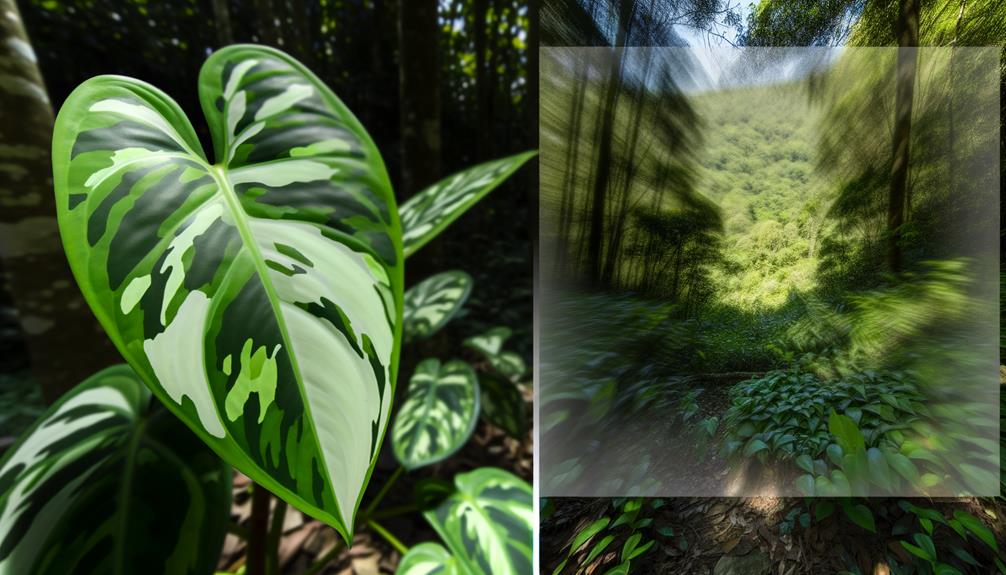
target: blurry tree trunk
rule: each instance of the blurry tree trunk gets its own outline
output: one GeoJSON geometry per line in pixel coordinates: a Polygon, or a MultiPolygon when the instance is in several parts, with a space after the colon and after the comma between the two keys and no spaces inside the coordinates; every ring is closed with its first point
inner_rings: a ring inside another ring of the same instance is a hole
{"type": "Polygon", "coordinates": [[[476,110],[478,134],[477,139],[476,160],[486,160],[487,146],[487,140],[491,139],[490,134],[491,120],[489,114],[491,97],[486,76],[486,59],[487,49],[486,34],[488,10],[488,0],[474,0],[473,7],[474,44],[476,101],[476,110]]]}
{"type": "Polygon", "coordinates": [[[593,184],[590,214],[590,226],[587,249],[587,269],[588,279],[595,283],[600,283],[602,271],[603,241],[605,230],[607,195],[611,171],[614,124],[619,93],[621,92],[622,71],[625,45],[636,0],[620,0],[618,29],[616,33],[615,48],[612,53],[600,128],[596,136],[599,140],[599,150],[596,163],[597,170],[593,184]]]}
{"type": "Polygon", "coordinates": [[[0,288],[9,293],[18,309],[19,320],[31,358],[34,374],[42,388],[44,397],[49,403],[94,371],[121,360],[101,330],[83,299],[71,274],[64,256],[57,229],[50,159],[53,113],[41,75],[14,0],[0,1],[0,72],[0,256],[4,273],[0,288]]]}
{"type": "Polygon", "coordinates": [[[648,77],[653,59],[650,50],[640,49],[635,52],[645,59],[641,74],[640,82],[632,101],[632,118],[629,128],[627,151],[624,160],[624,170],[621,192],[610,239],[602,279],[606,283],[612,282],[621,271],[621,267],[618,260],[621,250],[630,207],[630,196],[637,169],[637,162],[636,155],[642,120],[646,103],[648,77]]]}
{"type": "MultiPolygon", "coordinates": [[[[440,63],[438,52],[439,33],[438,14],[439,0],[400,0],[398,6],[399,71],[399,88],[401,143],[401,202],[437,181],[441,175],[440,63]]],[[[406,284],[414,283],[440,270],[444,242],[435,240],[409,262],[406,284]]],[[[403,358],[401,373],[411,373],[415,356],[443,355],[448,345],[445,331],[432,337],[424,340],[416,347],[417,353],[403,358]]]]}
{"type": "Polygon", "coordinates": [[[399,7],[400,100],[402,149],[402,188],[405,199],[418,192],[424,187],[436,182],[441,173],[440,94],[438,44],[438,0],[401,0],[399,7]]]}
{"type": "Polygon", "coordinates": [[[258,37],[262,43],[273,46],[278,46],[281,36],[280,23],[277,18],[273,0],[253,0],[253,5],[258,27],[258,37]]]}
{"type": "Polygon", "coordinates": [[[228,0],[212,0],[212,6],[214,17],[214,24],[217,35],[217,43],[219,47],[227,46],[233,43],[233,36],[230,17],[230,12],[228,4],[228,0]]]}
{"type": "Polygon", "coordinates": [[[893,149],[888,212],[888,264],[891,271],[897,273],[902,269],[901,228],[904,220],[910,153],[911,121],[917,58],[919,16],[918,0],[900,0],[900,8],[897,24],[897,31],[899,46],[896,72],[897,76],[896,83],[895,118],[892,151],[893,149]]]}
{"type": "Polygon", "coordinates": [[[575,54],[577,72],[573,80],[573,93],[571,94],[570,113],[567,124],[568,134],[565,162],[566,170],[560,200],[558,231],[558,244],[559,248],[556,264],[556,271],[564,274],[567,270],[568,253],[571,248],[572,221],[575,213],[574,199],[576,195],[579,165],[579,147],[581,136],[581,121],[588,80],[587,74],[588,64],[583,57],[575,54]]]}

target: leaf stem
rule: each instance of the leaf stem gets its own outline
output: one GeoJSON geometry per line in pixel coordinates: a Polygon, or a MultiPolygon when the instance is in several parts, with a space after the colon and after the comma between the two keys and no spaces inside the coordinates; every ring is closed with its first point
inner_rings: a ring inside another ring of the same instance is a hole
{"type": "Polygon", "coordinates": [[[367,525],[390,544],[404,556],[408,552],[408,548],[404,544],[377,522],[373,520],[369,520],[367,525]]]}
{"type": "Polygon", "coordinates": [[[283,531],[287,509],[287,502],[276,497],[276,503],[273,513],[271,524],[269,528],[266,550],[266,565],[267,575],[280,575],[280,570],[278,550],[283,531]]]}
{"type": "Polygon", "coordinates": [[[404,467],[399,466],[384,484],[375,497],[363,512],[361,519],[363,521],[367,521],[373,514],[375,510],[392,487],[405,471],[404,467]]]}
{"type": "Polygon", "coordinates": [[[266,543],[269,518],[270,493],[260,484],[255,483],[252,487],[252,504],[246,560],[246,575],[266,575],[265,567],[266,561],[266,543]]]}
{"type": "Polygon", "coordinates": [[[378,520],[396,517],[414,512],[419,511],[419,507],[413,504],[391,507],[377,511],[371,514],[370,519],[378,520]]]}

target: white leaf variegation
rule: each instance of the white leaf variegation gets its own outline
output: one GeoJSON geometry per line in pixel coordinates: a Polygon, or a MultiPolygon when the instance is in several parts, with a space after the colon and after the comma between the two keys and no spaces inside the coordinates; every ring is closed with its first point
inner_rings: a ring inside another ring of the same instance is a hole
{"type": "Polygon", "coordinates": [[[531,151],[495,160],[471,167],[446,178],[412,197],[399,208],[403,231],[403,249],[405,257],[410,256],[439,234],[446,227],[506,179],[529,159],[538,153],[531,151]]]}
{"type": "Polygon", "coordinates": [[[441,364],[438,359],[430,358],[421,362],[410,380],[408,396],[396,415],[392,430],[392,442],[395,456],[406,469],[414,469],[446,459],[460,448],[467,441],[475,427],[479,411],[479,388],[474,370],[464,361],[454,360],[441,364]]]}
{"type": "Polygon", "coordinates": [[[437,274],[426,279],[408,290],[404,296],[403,319],[404,337],[406,341],[428,337],[437,332],[456,316],[471,293],[472,279],[470,275],[460,270],[454,270],[437,274]]]}
{"type": "Polygon", "coordinates": [[[464,568],[472,574],[487,575],[525,575],[533,572],[531,556],[533,511],[531,486],[511,473],[495,468],[480,468],[473,471],[455,476],[456,490],[434,509],[423,512],[426,518],[464,568]]]}

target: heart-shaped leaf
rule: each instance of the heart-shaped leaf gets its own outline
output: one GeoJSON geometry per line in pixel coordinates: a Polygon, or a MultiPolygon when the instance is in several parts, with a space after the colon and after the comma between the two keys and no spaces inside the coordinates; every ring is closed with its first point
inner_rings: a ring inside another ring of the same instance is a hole
{"type": "Polygon", "coordinates": [[[532,572],[531,553],[533,512],[531,487],[521,479],[503,470],[494,468],[481,468],[455,476],[456,491],[434,509],[424,512],[426,518],[465,568],[474,574],[497,575],[522,575],[532,572]]]}
{"type": "Polygon", "coordinates": [[[118,349],[154,393],[230,464],[308,514],[330,523],[349,540],[356,510],[378,454],[391,407],[399,352],[403,261],[397,212],[381,157],[367,133],[342,102],[307,69],[281,51],[238,44],[213,53],[199,73],[199,95],[215,146],[216,164],[208,163],[191,125],[176,103],[157,88],[130,78],[103,75],[85,82],[69,96],[57,118],[52,151],[60,230],[70,265],[85,297],[118,349]]]}
{"type": "Polygon", "coordinates": [[[395,456],[406,469],[414,469],[446,459],[466,443],[474,428],[479,412],[479,387],[473,368],[463,361],[453,360],[443,364],[438,359],[430,358],[419,363],[409,382],[408,396],[395,416],[391,437],[395,456]]]}
{"type": "Polygon", "coordinates": [[[445,549],[441,545],[431,542],[425,542],[411,547],[401,560],[396,571],[396,575],[463,575],[456,559],[445,549]]]}
{"type": "Polygon", "coordinates": [[[523,439],[527,431],[528,418],[526,404],[520,388],[514,383],[492,373],[483,373],[478,378],[481,391],[480,398],[482,415],[491,423],[503,430],[509,435],[517,439],[523,439]]]}
{"type": "Polygon", "coordinates": [[[435,237],[446,227],[506,179],[538,152],[530,151],[477,165],[450,176],[417,194],[401,206],[400,214],[403,228],[404,254],[406,258],[414,253],[435,237]]]}
{"type": "Polygon", "coordinates": [[[875,523],[873,514],[868,507],[862,504],[853,504],[846,500],[842,500],[841,504],[846,515],[851,521],[862,528],[875,533],[876,531],[875,523]]]}
{"type": "Polygon", "coordinates": [[[512,381],[516,381],[526,373],[527,369],[526,365],[522,358],[516,353],[503,350],[503,346],[512,334],[511,330],[504,326],[498,326],[482,334],[468,338],[462,344],[478,352],[488,361],[495,371],[512,381]]]}
{"type": "Polygon", "coordinates": [[[147,573],[154,564],[160,574],[213,574],[228,527],[232,470],[171,414],[153,403],[150,392],[127,365],[104,369],[78,385],[47,410],[0,461],[0,573],[49,573],[54,574],[147,573]]]}
{"type": "Polygon", "coordinates": [[[406,340],[429,337],[446,325],[461,309],[470,294],[472,286],[472,277],[463,271],[455,270],[437,274],[424,280],[407,291],[404,296],[403,319],[403,331],[406,340]]]}

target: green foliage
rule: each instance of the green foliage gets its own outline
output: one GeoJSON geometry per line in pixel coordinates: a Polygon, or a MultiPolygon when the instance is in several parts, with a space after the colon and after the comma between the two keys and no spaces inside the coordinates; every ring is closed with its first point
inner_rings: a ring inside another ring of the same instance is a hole
{"type": "MultiPolygon", "coordinates": [[[[653,520],[649,515],[663,504],[663,500],[657,499],[647,500],[635,498],[625,499],[618,498],[611,501],[612,515],[601,517],[583,526],[574,536],[565,557],[553,571],[553,575],[559,575],[565,571],[568,564],[583,551],[589,549],[588,553],[576,561],[578,573],[589,568],[598,557],[617,539],[622,540],[622,546],[616,566],[606,572],[622,573],[626,575],[630,572],[631,561],[644,554],[657,544],[657,540],[653,539],[645,540],[643,531],[652,524],[653,520]],[[606,530],[606,534],[591,545],[586,545],[606,530]]],[[[668,537],[674,537],[673,529],[660,529],[660,533],[668,537]]]]}
{"type": "Polygon", "coordinates": [[[520,440],[524,438],[527,432],[528,424],[528,416],[524,396],[518,385],[504,378],[493,373],[484,373],[479,375],[478,382],[481,391],[480,396],[482,416],[489,422],[503,430],[512,437],[520,440]]]}
{"type": "Polygon", "coordinates": [[[468,338],[463,342],[464,346],[477,352],[482,355],[499,375],[511,381],[515,381],[524,376],[528,370],[524,361],[517,353],[502,349],[506,342],[512,335],[510,328],[503,326],[497,326],[482,334],[468,338]]]}
{"type": "Polygon", "coordinates": [[[823,456],[831,443],[844,450],[845,446],[900,444],[905,433],[926,409],[921,403],[922,398],[908,374],[865,372],[840,379],[825,381],[812,373],[795,371],[774,371],[763,377],[743,382],[731,389],[732,404],[725,417],[725,424],[730,431],[726,440],[726,454],[732,454],[756,441],[767,446],[763,461],[769,456],[783,460],[794,459],[797,467],[818,469],[825,462],[808,464],[803,454],[815,460],[823,456]],[[841,415],[832,426],[829,416],[833,411],[841,415]],[[847,425],[850,421],[859,428],[850,430],[847,425]]]}
{"type": "Polygon", "coordinates": [[[531,486],[510,473],[494,468],[480,468],[473,471],[456,475],[454,481],[456,490],[434,509],[423,512],[426,518],[443,540],[462,568],[473,575],[521,575],[532,572],[531,556],[533,511],[531,486]]]}
{"type": "Polygon", "coordinates": [[[403,327],[404,337],[407,342],[419,338],[429,337],[437,332],[459,313],[470,295],[473,282],[471,276],[463,271],[455,270],[437,274],[426,279],[407,290],[404,297],[403,316],[403,327]]]}
{"type": "Polygon", "coordinates": [[[5,573],[76,574],[149,571],[152,564],[165,574],[213,574],[227,529],[231,490],[231,469],[169,413],[159,408],[146,387],[127,365],[105,368],[79,384],[48,409],[0,461],[0,514],[5,518],[0,528],[0,571],[5,573]]]}
{"type": "Polygon", "coordinates": [[[401,333],[402,253],[394,197],[379,153],[365,130],[340,100],[303,65],[276,49],[237,44],[214,53],[200,70],[200,97],[214,143],[217,163],[210,165],[187,118],[171,98],[153,86],[125,77],[101,76],[85,82],[65,101],[56,122],[53,150],[54,180],[61,233],[69,262],[89,304],[124,357],[163,402],[233,466],[299,508],[333,526],[350,541],[357,507],[375,462],[392,403],[401,333]]]}
{"type": "Polygon", "coordinates": [[[426,542],[411,547],[401,560],[396,571],[396,575],[462,575],[462,570],[457,559],[439,544],[431,542],[426,542]]]}
{"type": "Polygon", "coordinates": [[[400,214],[403,228],[404,256],[408,257],[421,248],[466,211],[506,179],[532,157],[538,154],[535,150],[480,164],[448,177],[412,197],[401,206],[400,214]]]}
{"type": "Polygon", "coordinates": [[[445,459],[461,448],[473,432],[479,412],[480,394],[475,372],[466,362],[454,360],[441,364],[437,359],[429,358],[419,364],[410,380],[407,398],[396,413],[391,435],[394,453],[399,462],[408,469],[414,469],[432,464],[445,459]]]}

